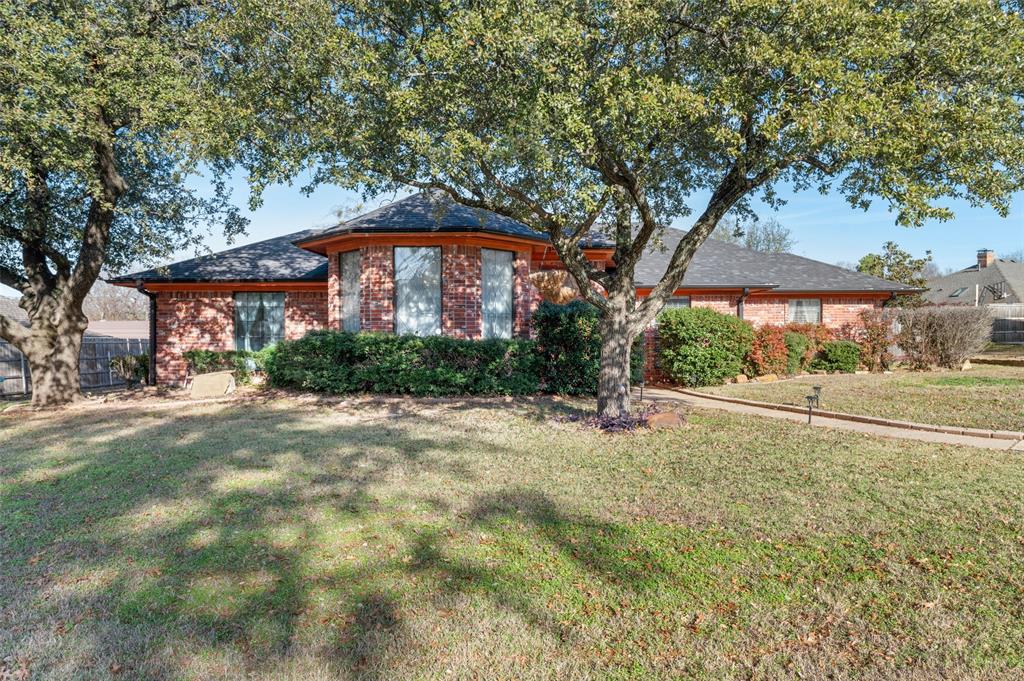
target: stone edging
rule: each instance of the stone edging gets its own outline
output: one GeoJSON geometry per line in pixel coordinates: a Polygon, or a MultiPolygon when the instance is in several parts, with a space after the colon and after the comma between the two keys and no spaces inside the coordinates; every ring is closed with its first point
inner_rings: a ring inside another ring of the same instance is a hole
{"type": "MultiPolygon", "coordinates": [[[[1024,440],[1024,432],[1014,431],[991,430],[917,423],[817,409],[813,411],[813,416],[912,430],[1016,441],[1024,440]]],[[[692,396],[742,405],[807,415],[807,409],[793,405],[779,404],[712,394],[680,388],[673,388],[678,392],[692,396]]]]}

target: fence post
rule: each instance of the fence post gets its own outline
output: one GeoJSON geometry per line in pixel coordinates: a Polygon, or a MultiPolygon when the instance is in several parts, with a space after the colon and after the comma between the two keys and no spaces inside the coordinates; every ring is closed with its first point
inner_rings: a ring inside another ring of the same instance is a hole
{"type": "Polygon", "coordinates": [[[29,390],[28,385],[28,378],[27,374],[25,357],[24,353],[19,350],[18,351],[20,358],[20,370],[23,387],[22,388],[22,394],[28,394],[29,390]]]}

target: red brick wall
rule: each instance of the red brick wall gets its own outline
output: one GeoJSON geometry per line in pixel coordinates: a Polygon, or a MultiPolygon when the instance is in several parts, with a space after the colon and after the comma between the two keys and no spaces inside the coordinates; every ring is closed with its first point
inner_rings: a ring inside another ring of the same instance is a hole
{"type": "Polygon", "coordinates": [[[831,296],[822,298],[822,320],[825,325],[834,328],[838,328],[848,323],[857,325],[861,323],[859,315],[864,310],[881,308],[884,301],[877,298],[849,296],[831,296]]]}
{"type": "Polygon", "coordinates": [[[294,291],[285,293],[285,339],[297,339],[302,337],[311,330],[327,328],[328,308],[328,293],[323,291],[294,291]]]}
{"type": "Polygon", "coordinates": [[[478,339],[482,334],[482,277],[481,248],[473,246],[443,245],[442,250],[442,334],[450,337],[478,339]]]}
{"type": "MultiPolygon", "coordinates": [[[[360,280],[360,305],[361,325],[362,331],[377,331],[394,332],[394,271],[393,248],[387,245],[371,245],[361,249],[362,255],[361,259],[362,269],[360,280]]],[[[333,279],[338,279],[337,265],[333,279]]],[[[337,325],[331,328],[340,328],[340,314],[337,325]]]]}
{"type": "Polygon", "coordinates": [[[532,334],[531,320],[534,312],[540,304],[542,299],[540,293],[528,278],[531,272],[531,256],[529,251],[517,251],[514,258],[514,281],[513,286],[514,310],[513,335],[522,338],[529,338],[532,334]]]}
{"type": "Polygon", "coordinates": [[[157,299],[157,322],[156,357],[158,383],[163,384],[180,384],[186,378],[187,368],[182,352],[194,349],[231,350],[234,346],[234,301],[232,292],[212,291],[198,292],[159,292],[157,299]]]}
{"type": "MultiPolygon", "coordinates": [[[[159,384],[181,385],[187,375],[187,365],[182,354],[189,350],[234,350],[234,293],[229,291],[203,291],[198,292],[159,292],[157,299],[157,374],[159,384]]],[[[320,291],[285,292],[285,337],[289,339],[300,338],[311,330],[325,327],[327,320],[327,293],[320,291]]]]}
{"type": "Polygon", "coordinates": [[[691,307],[704,307],[711,308],[721,313],[726,314],[736,315],[738,295],[734,294],[704,294],[700,295],[691,295],[691,307]]]}
{"type": "Polygon", "coordinates": [[[341,328],[340,268],[340,252],[331,252],[327,254],[328,264],[328,278],[327,297],[326,304],[328,328],[338,330],[341,328]]]}

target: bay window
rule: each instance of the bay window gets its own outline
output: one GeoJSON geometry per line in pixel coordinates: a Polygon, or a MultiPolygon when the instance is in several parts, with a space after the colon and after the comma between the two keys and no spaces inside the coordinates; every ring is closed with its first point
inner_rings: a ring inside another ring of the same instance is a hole
{"type": "Polygon", "coordinates": [[[342,327],[343,331],[355,333],[361,331],[360,300],[360,293],[361,259],[359,250],[343,252],[340,256],[340,286],[342,327]]]}
{"type": "Polygon", "coordinates": [[[482,338],[511,338],[513,325],[513,287],[514,269],[513,262],[514,254],[509,251],[482,249],[482,338]]]}
{"type": "Polygon", "coordinates": [[[395,309],[395,332],[399,334],[410,334],[422,336],[437,335],[441,333],[442,298],[441,293],[441,247],[394,247],[395,309]]]}
{"type": "Polygon", "coordinates": [[[285,293],[240,292],[235,294],[235,350],[257,351],[284,339],[284,315],[285,293]]]}

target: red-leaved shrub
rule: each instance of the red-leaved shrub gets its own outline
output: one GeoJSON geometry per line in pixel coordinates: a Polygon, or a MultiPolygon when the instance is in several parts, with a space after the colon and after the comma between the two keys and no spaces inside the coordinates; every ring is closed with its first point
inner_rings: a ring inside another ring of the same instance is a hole
{"type": "Polygon", "coordinates": [[[785,374],[787,369],[788,351],[785,341],[785,329],[780,326],[766,325],[755,329],[753,343],[751,350],[747,356],[747,374],[754,376],[760,376],[768,374],[785,374]]]}
{"type": "Polygon", "coordinates": [[[783,327],[785,331],[802,334],[807,337],[809,342],[801,365],[801,369],[807,369],[811,362],[821,350],[825,343],[835,339],[835,334],[830,328],[820,324],[792,322],[783,327]]]}

